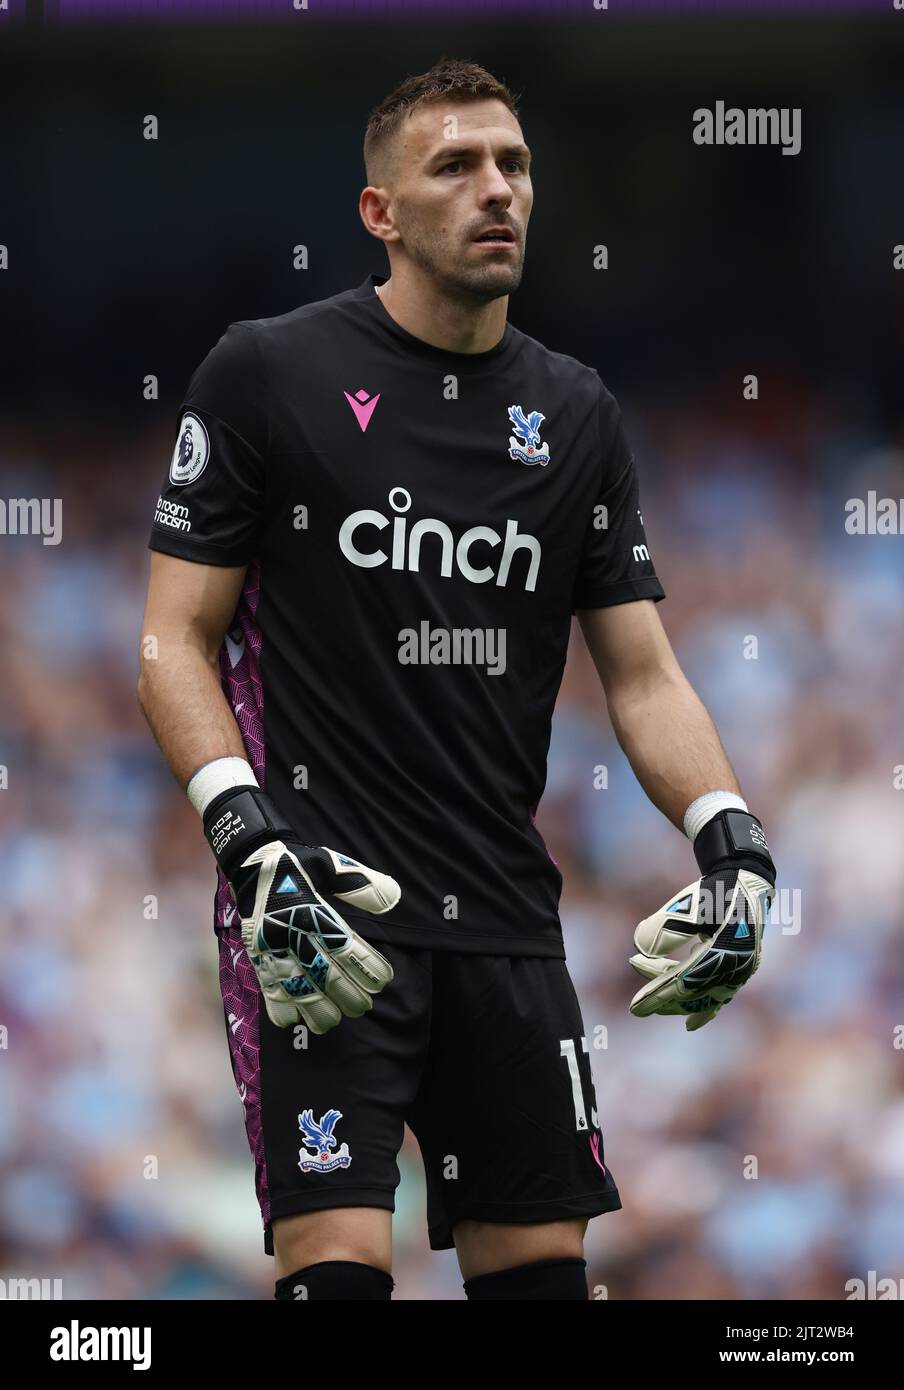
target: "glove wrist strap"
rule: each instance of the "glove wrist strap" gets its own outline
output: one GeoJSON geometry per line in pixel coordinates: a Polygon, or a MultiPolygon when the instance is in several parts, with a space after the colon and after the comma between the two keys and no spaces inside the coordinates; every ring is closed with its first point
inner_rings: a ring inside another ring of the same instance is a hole
{"type": "Polygon", "coordinates": [[[242,786],[223,792],[210,803],[204,815],[204,832],[219,865],[226,877],[231,881],[235,872],[246,858],[263,844],[295,834],[271,799],[257,787],[242,786]]]}
{"type": "Polygon", "coordinates": [[[727,809],[716,815],[698,833],[693,846],[696,859],[703,876],[729,864],[734,867],[745,868],[762,875],[774,886],[776,873],[762,825],[754,815],[735,809],[727,809]]]}

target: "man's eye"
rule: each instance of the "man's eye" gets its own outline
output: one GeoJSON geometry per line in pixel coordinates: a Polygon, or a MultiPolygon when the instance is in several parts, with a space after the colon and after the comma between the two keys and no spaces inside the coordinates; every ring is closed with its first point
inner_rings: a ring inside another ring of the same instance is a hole
{"type": "Polygon", "coordinates": [[[516,166],[512,172],[522,171],[524,168],[524,164],[522,160],[516,157],[512,157],[505,161],[507,164],[516,166]]]}
{"type": "Polygon", "coordinates": [[[457,167],[461,167],[461,160],[454,160],[456,161],[451,161],[442,167],[440,171],[442,172],[447,171],[453,168],[453,166],[457,167]]]}

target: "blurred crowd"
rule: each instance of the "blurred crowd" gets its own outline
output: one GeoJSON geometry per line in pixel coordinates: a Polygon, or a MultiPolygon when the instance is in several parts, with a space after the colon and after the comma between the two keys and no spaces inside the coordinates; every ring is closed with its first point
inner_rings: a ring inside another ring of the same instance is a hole
{"type": "MultiPolygon", "coordinates": [[[[770,409],[724,406],[727,392],[689,405],[624,399],[652,556],[668,596],[658,609],[684,668],[715,718],[752,810],[764,821],[778,866],[780,890],[758,975],[708,1027],[689,1035],[679,1019],[632,1019],[627,1004],[641,982],[628,965],[634,924],[696,875],[689,843],[646,801],[612,735],[602,692],[576,625],[554,725],[547,787],[537,822],[566,877],[561,909],[568,958],[584,1013],[607,1161],[619,1184],[624,1210],[595,1219],[587,1230],[588,1274],[596,1298],[844,1299],[847,1280],[904,1276],[904,976],[900,936],[904,883],[904,792],[894,770],[904,764],[904,643],[901,536],[849,536],[843,504],[869,491],[904,498],[904,444],[830,397],[787,386],[770,409]]],[[[0,867],[3,957],[0,993],[0,1278],[61,1278],[66,1298],[271,1298],[274,1264],[264,1253],[242,1111],[229,1065],[212,924],[214,873],[197,816],[171,778],[136,705],[137,647],[148,565],[147,529],[172,442],[157,429],[133,437],[47,427],[45,434],[6,432],[1,442],[11,492],[63,499],[63,542],[45,547],[37,536],[0,537],[0,622],[3,656],[0,762],[9,772],[0,796],[0,867]]],[[[429,1300],[463,1298],[455,1254],[428,1251],[419,1148],[406,1133],[395,1221],[396,1298],[429,1300]]]]}

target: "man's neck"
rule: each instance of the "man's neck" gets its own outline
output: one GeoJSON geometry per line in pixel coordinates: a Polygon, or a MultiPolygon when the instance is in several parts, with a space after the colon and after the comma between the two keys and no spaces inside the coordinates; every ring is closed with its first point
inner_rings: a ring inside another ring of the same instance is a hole
{"type": "Polygon", "coordinates": [[[468,300],[452,300],[438,289],[433,282],[420,276],[414,284],[392,275],[384,284],[375,287],[385,309],[400,326],[424,342],[453,352],[476,353],[490,350],[500,342],[505,329],[508,301],[507,294],[481,305],[468,300]]]}

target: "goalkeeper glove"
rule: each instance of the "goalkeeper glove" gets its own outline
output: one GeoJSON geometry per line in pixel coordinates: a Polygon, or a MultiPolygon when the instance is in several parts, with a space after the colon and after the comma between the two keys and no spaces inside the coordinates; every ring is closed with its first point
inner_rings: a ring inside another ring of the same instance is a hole
{"type": "Polygon", "coordinates": [[[638,951],[629,962],[648,981],[631,1000],[630,1011],[639,1018],[655,1013],[685,1015],[687,1031],[705,1026],[759,967],[765,918],[774,893],[776,873],[762,826],[754,816],[736,809],[722,810],[702,827],[694,841],[694,852],[703,877],[670,899],[658,912],[640,922],[633,936],[638,951]],[[691,950],[679,959],[671,953],[690,943],[691,950]]]}
{"type": "Polygon", "coordinates": [[[241,921],[243,943],[258,976],[269,1019],[283,1029],[301,1020],[315,1034],[325,1033],[346,1017],[359,1017],[374,1007],[372,997],[394,978],[389,961],[349,927],[322,895],[330,894],[368,912],[380,914],[393,909],[402,894],[396,880],[331,849],[303,844],[273,803],[257,786],[238,786],[217,795],[204,812],[204,831],[220,866],[232,887],[241,921]]]}

